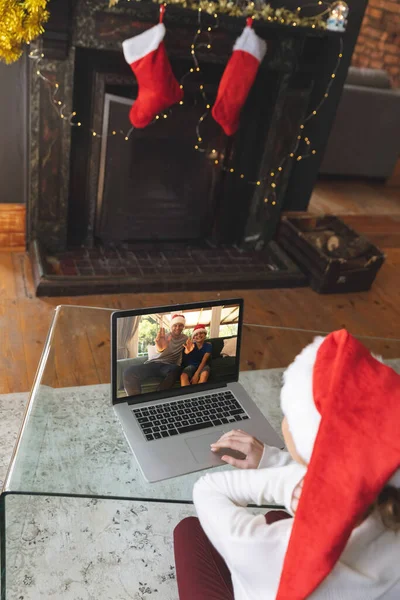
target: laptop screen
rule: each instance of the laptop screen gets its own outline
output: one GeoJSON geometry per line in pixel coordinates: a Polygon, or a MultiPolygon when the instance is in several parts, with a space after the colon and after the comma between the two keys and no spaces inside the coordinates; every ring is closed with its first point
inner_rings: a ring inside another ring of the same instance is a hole
{"type": "Polygon", "coordinates": [[[112,352],[113,402],[123,401],[128,398],[133,402],[139,402],[186,393],[192,393],[195,389],[204,390],[224,385],[237,380],[239,371],[239,356],[243,301],[238,299],[232,300],[186,304],[128,311],[119,311],[112,314],[112,352]]]}

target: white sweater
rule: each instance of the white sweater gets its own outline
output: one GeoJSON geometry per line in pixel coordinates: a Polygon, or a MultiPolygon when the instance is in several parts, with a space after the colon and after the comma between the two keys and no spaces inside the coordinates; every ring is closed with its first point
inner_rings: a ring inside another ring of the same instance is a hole
{"type": "MultiPolygon", "coordinates": [[[[213,545],[224,559],[231,573],[235,600],[275,600],[284,558],[292,527],[293,519],[285,519],[266,526],[264,514],[255,515],[245,507],[250,503],[259,505],[273,503],[284,505],[289,513],[293,514],[290,505],[294,489],[304,476],[307,469],[291,460],[289,453],[266,446],[258,469],[225,471],[204,475],[194,486],[193,499],[201,525],[213,545]]],[[[337,564],[329,575],[309,598],[315,600],[400,600],[400,534],[386,530],[377,516],[371,515],[359,526],[355,528],[337,564]]]]}

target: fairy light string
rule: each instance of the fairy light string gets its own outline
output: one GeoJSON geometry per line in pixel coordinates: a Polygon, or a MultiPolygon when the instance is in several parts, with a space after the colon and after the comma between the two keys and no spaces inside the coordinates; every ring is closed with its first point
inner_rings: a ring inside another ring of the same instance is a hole
{"type": "MultiPolygon", "coordinates": [[[[36,49],[29,52],[28,57],[35,64],[35,74],[47,85],[49,92],[49,98],[51,105],[60,119],[67,122],[70,127],[82,127],[82,123],[78,120],[76,110],[69,113],[65,112],[67,108],[65,103],[60,97],[60,85],[58,81],[55,81],[44,75],[42,70],[43,68],[41,64],[45,58],[44,54],[38,49],[36,49]]],[[[127,142],[134,128],[132,126],[128,131],[118,130],[112,130],[106,137],[110,137],[118,135],[124,138],[127,142]]],[[[105,136],[102,135],[91,127],[89,130],[92,136],[100,139],[105,136]]]]}

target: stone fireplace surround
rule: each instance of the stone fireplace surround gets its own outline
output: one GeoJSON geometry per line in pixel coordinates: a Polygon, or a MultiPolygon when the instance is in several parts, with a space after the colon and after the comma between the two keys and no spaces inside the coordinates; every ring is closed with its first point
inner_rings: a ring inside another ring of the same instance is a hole
{"type": "MultiPolygon", "coordinates": [[[[65,269],[62,252],[70,265],[71,254],[83,252],[85,258],[75,257],[77,262],[87,260],[88,255],[104,259],[104,249],[96,249],[95,231],[95,202],[88,192],[93,184],[93,167],[74,171],[74,157],[82,142],[91,157],[98,155],[99,140],[88,138],[88,131],[72,129],[57,116],[49,101],[49,89],[31,69],[30,178],[30,196],[28,208],[28,243],[31,253],[38,293],[91,293],[91,282],[87,281],[73,290],[74,286],[58,281],[53,292],[48,282],[62,276],[71,278],[73,273],[65,269]]],[[[304,116],[320,97],[326,84],[327,62],[331,64],[338,46],[338,34],[308,29],[302,31],[276,25],[261,24],[256,32],[267,40],[268,52],[262,68],[277,85],[271,86],[268,128],[264,146],[249,152],[249,136],[256,135],[261,123],[254,123],[254,96],[263,89],[257,82],[243,113],[243,126],[233,141],[226,140],[225,153],[232,161],[246,161],[256,179],[264,177],[289,150],[304,116]]],[[[283,269],[284,275],[280,285],[305,285],[304,277],[278,248],[269,244],[283,208],[305,209],[317,173],[318,159],[295,164],[286,169],[275,208],[264,204],[265,190],[252,187],[243,190],[234,178],[220,174],[218,208],[207,243],[214,253],[220,247],[224,254],[225,273],[235,271],[235,253],[246,253],[247,260],[256,249],[258,255],[252,265],[254,273],[242,287],[278,285],[277,271],[283,269]],[[275,275],[270,285],[255,275],[260,269],[260,260],[272,264],[264,270],[275,275]],[[226,251],[230,257],[227,264],[226,251]]],[[[108,2],[91,0],[53,0],[50,4],[52,19],[41,44],[46,58],[41,69],[47,77],[58,81],[67,114],[76,108],[76,57],[80,48],[121,54],[121,41],[146,29],[157,21],[158,6],[145,2],[121,2],[117,9],[108,9],[108,2]]],[[[165,24],[172,34],[165,41],[172,62],[188,53],[197,18],[196,12],[170,6],[165,24]]],[[[234,40],[243,28],[242,20],[221,17],[219,30],[213,36],[213,52],[206,57],[199,54],[199,59],[222,65],[226,63],[234,40]]],[[[316,130],[311,123],[309,134],[319,138],[316,143],[323,147],[329,130],[329,119],[336,105],[355,41],[346,31],[344,42],[350,53],[338,78],[337,91],[325,106],[325,118],[316,130]]],[[[169,285],[164,279],[162,289],[182,288],[182,278],[169,285]]],[[[115,265],[120,278],[127,274],[126,263],[115,265]]],[[[114,290],[103,281],[100,288],[94,285],[93,292],[114,290]]],[[[160,245],[149,244],[142,251],[155,250],[159,259],[160,245]]],[[[240,282],[231,277],[224,287],[240,286],[240,282]]],[[[359,25],[363,11],[362,5],[358,15],[353,15],[355,26],[359,25]]],[[[83,276],[94,276],[93,265],[89,265],[89,271],[83,270],[83,276]]],[[[89,114],[90,126],[99,118],[89,114]]],[[[132,247],[124,247],[123,251],[132,252],[132,247]]],[[[113,282],[121,289],[121,280],[113,282]]],[[[130,72],[127,66],[124,82],[130,72]]]]}

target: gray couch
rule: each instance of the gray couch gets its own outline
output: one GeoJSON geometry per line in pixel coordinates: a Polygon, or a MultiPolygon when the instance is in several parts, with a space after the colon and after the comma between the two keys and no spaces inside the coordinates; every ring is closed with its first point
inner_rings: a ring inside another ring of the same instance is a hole
{"type": "MultiPolygon", "coordinates": [[[[230,339],[229,336],[223,338],[215,338],[208,340],[212,345],[212,354],[208,363],[211,370],[209,380],[210,383],[216,383],[226,381],[226,378],[235,374],[235,357],[221,356],[221,352],[224,344],[224,339],[230,339]]],[[[117,372],[118,392],[123,391],[123,372],[132,365],[145,363],[148,356],[136,358],[128,358],[117,361],[117,372]]],[[[150,378],[142,383],[142,393],[155,391],[160,382],[160,379],[154,378],[150,378]]],[[[180,387],[179,380],[174,387],[180,387]]]]}
{"type": "Polygon", "coordinates": [[[400,154],[400,89],[391,89],[389,76],[385,71],[373,69],[350,67],[346,81],[320,169],[320,174],[389,178],[400,154]]]}

